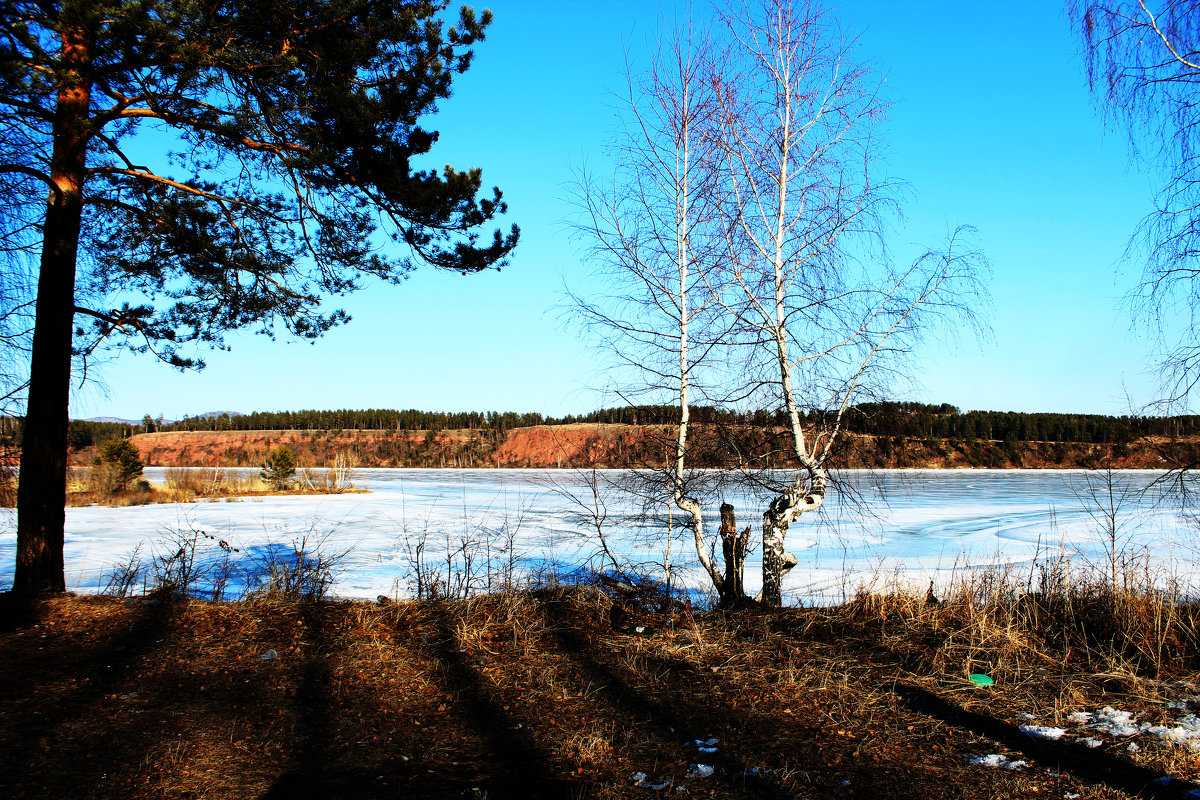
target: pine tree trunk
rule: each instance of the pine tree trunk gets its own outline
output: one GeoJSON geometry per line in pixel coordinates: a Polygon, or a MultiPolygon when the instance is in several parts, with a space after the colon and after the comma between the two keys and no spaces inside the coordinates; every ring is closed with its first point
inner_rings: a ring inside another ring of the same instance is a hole
{"type": "Polygon", "coordinates": [[[69,76],[60,88],[53,128],[54,145],[50,177],[55,187],[50,194],[44,228],[31,359],[28,405],[22,440],[18,493],[17,555],[13,591],[19,600],[65,590],[64,540],[68,422],[73,330],[75,273],[82,215],[90,94],[90,39],[79,25],[71,25],[75,4],[64,4],[62,66],[69,76]]]}

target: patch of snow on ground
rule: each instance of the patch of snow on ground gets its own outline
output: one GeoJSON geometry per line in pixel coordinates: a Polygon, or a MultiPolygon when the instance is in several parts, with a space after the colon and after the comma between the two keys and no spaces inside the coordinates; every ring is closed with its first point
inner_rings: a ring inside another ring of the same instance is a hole
{"type": "Polygon", "coordinates": [[[690,764],[688,771],[688,777],[706,778],[711,776],[714,772],[714,767],[709,765],[701,764],[690,764]]]}
{"type": "Polygon", "coordinates": [[[1146,726],[1144,729],[1147,734],[1154,736],[1165,742],[1178,745],[1185,745],[1195,751],[1200,751],[1200,718],[1190,714],[1177,721],[1177,726],[1173,727],[1162,725],[1146,726]]]}
{"type": "Polygon", "coordinates": [[[1021,725],[1019,728],[1021,732],[1033,738],[1037,738],[1049,740],[1059,740],[1066,734],[1066,730],[1062,728],[1036,725],[1021,725]]]}
{"type": "Polygon", "coordinates": [[[1145,728],[1136,723],[1136,719],[1134,713],[1114,709],[1109,705],[1094,714],[1094,721],[1088,727],[1099,732],[1103,732],[1115,737],[1128,737],[1141,732],[1145,728]]]}
{"type": "Polygon", "coordinates": [[[1016,771],[1020,770],[1029,765],[1027,761],[1021,760],[1010,760],[1005,756],[1001,754],[990,754],[986,755],[966,754],[963,759],[969,764],[994,768],[1001,768],[1016,771]]]}
{"type": "MultiPolygon", "coordinates": [[[[1160,724],[1138,723],[1134,713],[1107,706],[1094,713],[1076,712],[1068,715],[1068,720],[1073,723],[1083,725],[1089,730],[1116,738],[1130,737],[1141,734],[1152,736],[1166,743],[1188,747],[1200,753],[1200,717],[1190,713],[1171,724],[1160,724]]],[[[1099,746],[1100,742],[1092,737],[1080,739],[1081,744],[1091,747],[1099,746]]],[[[1186,709],[1188,701],[1178,701],[1167,706],[1173,710],[1186,709]]],[[[1135,743],[1131,743],[1128,749],[1135,752],[1141,748],[1135,743]]],[[[1020,726],[1024,732],[1033,735],[1027,728],[1033,728],[1037,726],[1020,726]]]]}

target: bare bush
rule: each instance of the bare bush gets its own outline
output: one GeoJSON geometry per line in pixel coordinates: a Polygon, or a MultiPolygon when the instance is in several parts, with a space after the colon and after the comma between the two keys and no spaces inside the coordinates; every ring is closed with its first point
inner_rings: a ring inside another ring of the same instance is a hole
{"type": "Polygon", "coordinates": [[[186,530],[175,531],[167,537],[163,551],[155,555],[150,565],[153,593],[162,597],[179,599],[187,597],[191,594],[196,583],[204,577],[206,571],[197,561],[196,554],[198,543],[205,537],[204,533],[193,528],[186,530]]]}
{"type": "Polygon", "coordinates": [[[321,470],[305,467],[298,469],[298,481],[312,491],[336,494],[354,490],[355,486],[353,482],[355,469],[358,465],[358,459],[355,453],[351,451],[340,451],[335,455],[333,465],[327,469],[321,470]]]}
{"type": "MultiPolygon", "coordinates": [[[[402,523],[399,534],[403,560],[407,563],[407,585],[417,599],[465,599],[487,593],[508,592],[519,588],[529,576],[522,574],[521,566],[525,554],[518,548],[518,540],[530,506],[523,502],[514,510],[504,509],[492,524],[470,520],[464,505],[463,525],[457,532],[447,528],[436,538],[427,518],[413,525],[406,520],[402,523]]],[[[485,510],[485,514],[491,519],[491,510],[485,510]]]]}
{"type": "Polygon", "coordinates": [[[316,535],[315,541],[310,539],[310,533],[292,539],[290,547],[276,544],[268,545],[260,555],[252,557],[253,570],[250,576],[258,585],[248,589],[248,594],[291,600],[316,600],[325,598],[335,579],[335,569],[351,552],[350,548],[333,551],[329,549],[332,531],[316,535]]]}
{"type": "Polygon", "coordinates": [[[353,452],[341,451],[336,454],[333,467],[327,472],[327,486],[335,493],[353,489],[352,472],[357,465],[358,459],[353,452]]]}
{"type": "Polygon", "coordinates": [[[144,573],[146,566],[140,555],[141,545],[139,544],[130,554],[113,566],[110,572],[104,576],[106,580],[101,593],[123,598],[130,596],[144,573]]]}
{"type": "Polygon", "coordinates": [[[186,502],[199,497],[227,496],[232,494],[247,493],[263,486],[252,475],[239,473],[223,468],[194,468],[175,466],[166,468],[164,484],[175,502],[186,502]]]}

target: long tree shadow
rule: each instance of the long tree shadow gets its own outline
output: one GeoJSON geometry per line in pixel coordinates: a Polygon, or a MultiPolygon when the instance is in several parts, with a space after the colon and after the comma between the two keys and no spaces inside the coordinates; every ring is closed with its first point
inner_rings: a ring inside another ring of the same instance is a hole
{"type": "Polygon", "coordinates": [[[894,693],[913,711],[935,718],[961,730],[989,738],[1049,768],[1067,773],[1085,783],[1113,788],[1142,798],[1171,798],[1194,797],[1198,787],[1190,782],[1175,780],[1156,771],[1134,764],[1130,761],[1071,742],[1030,737],[1015,726],[992,716],[967,710],[915,685],[899,683],[893,687],[894,693]]]}
{"type": "Polygon", "coordinates": [[[333,701],[329,690],[330,676],[329,656],[331,645],[320,601],[301,601],[297,606],[304,633],[302,640],[307,655],[299,671],[293,707],[297,715],[295,739],[288,765],[261,797],[266,798],[363,798],[381,796],[380,788],[371,777],[361,770],[340,768],[331,763],[329,741],[335,722],[330,712],[333,701]]]}
{"type": "MultiPolygon", "coordinates": [[[[635,688],[617,668],[605,663],[593,655],[595,643],[580,632],[580,628],[565,612],[564,603],[543,599],[542,606],[550,628],[559,640],[563,650],[589,680],[600,686],[609,703],[632,717],[650,722],[657,730],[658,737],[666,742],[676,743],[706,739],[710,735],[714,714],[722,717],[727,728],[746,731],[755,724],[751,719],[729,707],[697,709],[678,705],[635,688]]],[[[770,782],[759,778],[761,771],[732,755],[728,748],[722,747],[714,754],[706,755],[704,760],[716,768],[712,776],[731,790],[747,791],[754,796],[781,800],[794,796],[770,782]]],[[[663,659],[654,659],[664,671],[678,670],[679,666],[663,659]]]]}
{"type": "Polygon", "coordinates": [[[77,794],[82,784],[99,788],[116,768],[140,763],[153,743],[146,737],[129,735],[135,720],[120,713],[139,687],[128,685],[135,663],[163,648],[163,636],[176,609],[173,603],[138,603],[134,608],[131,621],[115,615],[110,635],[92,636],[89,647],[64,637],[58,630],[39,635],[37,625],[48,617],[40,612],[24,619],[31,626],[12,635],[41,636],[46,642],[35,651],[28,647],[19,648],[24,658],[15,662],[10,654],[0,692],[6,700],[5,715],[10,721],[8,731],[0,737],[0,793],[7,797],[47,797],[77,794]],[[106,717],[112,737],[102,744],[78,734],[83,720],[106,717]]]}
{"type": "MultiPolygon", "coordinates": [[[[718,768],[708,786],[716,789],[722,783],[728,795],[776,798],[802,796],[947,798],[979,795],[993,784],[998,795],[1012,790],[1008,774],[982,774],[970,786],[948,783],[946,770],[935,765],[926,770],[913,763],[914,752],[889,746],[887,729],[857,728],[858,736],[838,738],[820,722],[835,722],[821,713],[829,698],[821,691],[805,699],[808,690],[797,687],[795,697],[801,701],[795,711],[759,706],[749,685],[652,648],[638,653],[644,664],[635,668],[618,660],[617,651],[589,638],[578,620],[572,620],[565,603],[543,602],[547,618],[564,651],[591,682],[601,685],[611,705],[652,724],[663,743],[701,739],[721,729],[729,739],[721,742],[720,753],[704,759],[718,768]],[[764,762],[783,768],[774,776],[753,768],[764,762]],[[673,691],[669,684],[693,683],[689,691],[673,691]]],[[[1178,797],[1175,792],[1145,796],[1178,797]]],[[[839,721],[835,727],[853,726],[839,721]]]]}
{"type": "Polygon", "coordinates": [[[435,655],[445,670],[447,684],[453,687],[458,697],[457,704],[463,716],[478,733],[494,760],[495,774],[469,782],[472,793],[493,798],[575,798],[585,792],[586,786],[577,781],[551,775],[549,755],[517,720],[486,690],[487,682],[459,646],[454,623],[445,605],[431,601],[422,608],[437,631],[435,655]]]}
{"type": "MultiPolygon", "coordinates": [[[[556,778],[549,771],[549,756],[488,691],[487,682],[458,644],[455,620],[446,606],[433,602],[422,605],[419,614],[432,632],[428,643],[448,693],[455,695],[455,711],[445,717],[475,732],[485,752],[477,758],[424,758],[420,752],[422,743],[407,740],[403,721],[377,714],[355,720],[338,718],[331,709],[350,714],[353,707],[374,705],[377,713],[381,699],[364,690],[354,699],[332,695],[335,683],[345,689],[346,675],[335,675],[331,659],[344,657],[317,603],[301,610],[308,659],[300,669],[293,710],[298,718],[287,766],[260,797],[269,800],[280,798],[441,798],[459,796],[498,798],[573,798],[586,794],[586,787],[574,780],[556,778]],[[362,752],[357,757],[344,736],[356,723],[365,727],[354,731],[362,740],[381,735],[400,740],[386,751],[362,752]]],[[[452,752],[460,742],[450,729],[431,729],[427,720],[421,735],[435,739],[438,752],[452,752]]]]}

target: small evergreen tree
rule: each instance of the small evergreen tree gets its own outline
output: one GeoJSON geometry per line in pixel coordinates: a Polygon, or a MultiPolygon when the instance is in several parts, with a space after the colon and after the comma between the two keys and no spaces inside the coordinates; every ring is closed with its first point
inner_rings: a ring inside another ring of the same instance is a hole
{"type": "Polygon", "coordinates": [[[288,447],[281,445],[272,450],[265,460],[260,476],[276,489],[284,489],[289,486],[296,471],[296,464],[294,455],[288,447]]]}
{"type": "Polygon", "coordinates": [[[124,488],[135,478],[143,473],[144,464],[136,447],[128,439],[110,439],[100,446],[93,458],[93,466],[111,469],[114,474],[114,479],[119,488],[124,488]]]}

